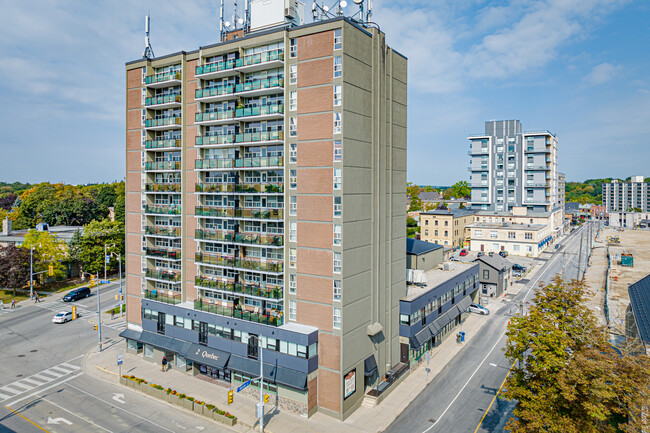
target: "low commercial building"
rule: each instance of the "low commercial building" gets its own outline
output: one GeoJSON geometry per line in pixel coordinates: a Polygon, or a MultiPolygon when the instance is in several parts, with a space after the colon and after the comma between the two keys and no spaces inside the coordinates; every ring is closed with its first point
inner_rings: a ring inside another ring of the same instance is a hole
{"type": "Polygon", "coordinates": [[[477,259],[480,269],[479,276],[481,295],[493,297],[498,297],[512,287],[513,283],[512,270],[513,264],[507,260],[498,255],[491,256],[483,256],[477,259]]]}
{"type": "Polygon", "coordinates": [[[502,223],[476,223],[472,224],[467,227],[471,251],[494,252],[505,251],[513,255],[531,257],[538,257],[553,240],[551,230],[548,226],[540,224],[513,224],[506,222],[502,223]]]}
{"type": "MultiPolygon", "coordinates": [[[[0,234],[0,246],[6,246],[11,245],[20,246],[25,241],[25,237],[28,233],[30,229],[13,230],[11,219],[7,218],[3,220],[2,227],[2,231],[0,234]]],[[[35,230],[41,232],[46,231],[64,242],[69,243],[76,231],[79,230],[83,233],[83,226],[50,226],[46,223],[40,223],[36,225],[35,230]]]]}
{"type": "Polygon", "coordinates": [[[650,212],[610,212],[608,220],[610,227],[619,228],[646,228],[650,227],[650,212]]]}
{"type": "Polygon", "coordinates": [[[556,207],[549,211],[533,211],[524,207],[515,207],[509,212],[479,211],[474,217],[474,222],[493,223],[525,224],[542,225],[549,227],[552,237],[556,238],[564,233],[564,208],[556,207]]]}
{"type": "Polygon", "coordinates": [[[635,283],[628,287],[628,291],[630,302],[626,311],[626,338],[636,340],[639,344],[639,351],[650,355],[650,274],[635,283]]]}
{"type": "Polygon", "coordinates": [[[439,244],[427,242],[411,238],[407,238],[407,269],[427,271],[435,267],[443,261],[443,247],[439,244]]]}
{"type": "Polygon", "coordinates": [[[428,242],[432,242],[453,248],[461,248],[465,246],[465,227],[473,222],[476,211],[464,209],[446,209],[442,210],[435,210],[421,213],[420,218],[421,239],[428,242]]]}

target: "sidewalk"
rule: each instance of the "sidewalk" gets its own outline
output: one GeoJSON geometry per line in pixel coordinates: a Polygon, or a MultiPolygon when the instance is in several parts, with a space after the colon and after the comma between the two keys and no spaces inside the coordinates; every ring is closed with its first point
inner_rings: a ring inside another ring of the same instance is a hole
{"type": "MultiPolygon", "coordinates": [[[[322,432],[336,429],[338,433],[356,433],[361,432],[374,433],[384,430],[422,391],[465,345],[456,344],[455,331],[439,346],[431,351],[432,359],[436,361],[429,364],[430,370],[427,382],[426,361],[412,366],[411,372],[398,387],[399,391],[394,390],[377,406],[371,408],[362,406],[343,422],[318,412],[309,419],[267,406],[265,421],[265,430],[272,433],[289,432],[322,432]]],[[[119,341],[107,347],[100,353],[94,349],[88,352],[84,359],[82,366],[85,372],[117,384],[119,379],[116,361],[118,354],[123,354],[122,374],[133,375],[164,387],[168,387],[228,411],[238,417],[238,423],[233,429],[239,431],[250,431],[256,426],[255,409],[256,400],[245,395],[236,394],[233,405],[228,406],[226,400],[227,387],[181,373],[172,369],[166,372],[162,372],[159,365],[144,360],[141,355],[126,354],[124,342],[119,341]]],[[[485,323],[496,316],[492,314],[487,316],[470,314],[458,330],[466,331],[467,341],[471,340],[485,323]]],[[[508,291],[508,297],[489,298],[487,307],[494,313],[500,308],[507,299],[520,291],[523,284],[515,283],[514,287],[508,291]]],[[[531,274],[535,274],[539,268],[537,265],[531,274]]]]}

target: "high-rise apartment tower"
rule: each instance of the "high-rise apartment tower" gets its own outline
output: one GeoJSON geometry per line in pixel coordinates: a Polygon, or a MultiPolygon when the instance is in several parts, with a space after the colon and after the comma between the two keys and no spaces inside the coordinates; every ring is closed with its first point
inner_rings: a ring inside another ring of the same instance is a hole
{"type": "Polygon", "coordinates": [[[630,181],[622,182],[617,180],[613,180],[609,183],[602,184],[602,201],[605,208],[605,212],[629,212],[633,211],[642,212],[650,212],[650,182],[645,182],[644,176],[631,176],[630,181]]]}

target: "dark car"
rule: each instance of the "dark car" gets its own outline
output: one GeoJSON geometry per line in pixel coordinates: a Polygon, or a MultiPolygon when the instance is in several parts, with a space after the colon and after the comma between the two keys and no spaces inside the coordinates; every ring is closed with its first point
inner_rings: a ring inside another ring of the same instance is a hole
{"type": "Polygon", "coordinates": [[[477,258],[484,256],[486,254],[483,252],[478,252],[477,254],[477,258]]]}
{"type": "Polygon", "coordinates": [[[521,272],[525,272],[527,269],[527,268],[521,265],[517,264],[513,264],[513,268],[512,266],[513,271],[521,272]]]}
{"type": "Polygon", "coordinates": [[[82,287],[84,288],[79,288],[73,290],[63,297],[63,301],[66,302],[70,302],[78,300],[90,296],[90,288],[88,287],[82,287]]]}
{"type": "Polygon", "coordinates": [[[506,258],[508,256],[508,252],[506,251],[500,251],[499,254],[501,257],[506,258]]]}

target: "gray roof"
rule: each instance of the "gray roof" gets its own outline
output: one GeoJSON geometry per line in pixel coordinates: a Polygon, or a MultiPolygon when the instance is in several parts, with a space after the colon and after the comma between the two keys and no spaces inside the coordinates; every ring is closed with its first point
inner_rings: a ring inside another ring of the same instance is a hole
{"type": "Polygon", "coordinates": [[[460,217],[464,216],[473,215],[477,213],[477,211],[466,209],[462,209],[452,208],[450,209],[439,209],[423,212],[420,214],[429,215],[451,215],[456,218],[456,217],[460,217]]]}
{"type": "Polygon", "coordinates": [[[491,257],[487,255],[478,258],[477,261],[480,261],[493,268],[497,270],[504,270],[509,269],[513,266],[512,262],[505,259],[499,255],[495,254],[495,255],[491,257]]]}
{"type": "Polygon", "coordinates": [[[650,343],[650,274],[642,279],[633,284],[628,287],[628,291],[630,300],[630,304],[639,334],[642,340],[647,343],[650,343]]]}
{"type": "Polygon", "coordinates": [[[441,197],[439,193],[435,191],[423,191],[418,194],[419,199],[424,201],[437,200],[441,199],[441,197]]]}
{"type": "Polygon", "coordinates": [[[411,238],[407,238],[406,248],[407,254],[418,255],[422,254],[442,248],[444,247],[436,243],[432,243],[411,238]]]}

